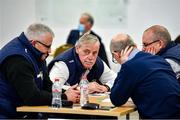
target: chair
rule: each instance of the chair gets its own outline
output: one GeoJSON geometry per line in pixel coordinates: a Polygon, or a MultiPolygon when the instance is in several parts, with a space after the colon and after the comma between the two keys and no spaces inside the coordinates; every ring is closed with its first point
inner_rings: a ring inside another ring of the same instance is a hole
{"type": "Polygon", "coordinates": [[[65,51],[73,47],[75,45],[69,44],[64,44],[55,49],[55,51],[53,55],[53,59],[54,58],[65,51]]]}

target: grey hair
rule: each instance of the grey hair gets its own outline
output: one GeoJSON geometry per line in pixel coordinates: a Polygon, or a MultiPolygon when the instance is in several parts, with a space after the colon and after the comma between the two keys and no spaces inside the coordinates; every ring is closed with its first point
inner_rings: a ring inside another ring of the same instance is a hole
{"type": "Polygon", "coordinates": [[[166,44],[170,42],[171,41],[171,37],[169,32],[165,27],[158,25],[154,25],[152,26],[144,31],[144,32],[151,31],[152,31],[153,35],[152,37],[152,41],[155,41],[160,39],[166,44]]]}
{"type": "Polygon", "coordinates": [[[111,52],[116,51],[117,52],[121,52],[119,51],[123,50],[128,46],[132,46],[136,47],[136,45],[133,40],[128,34],[118,34],[115,38],[111,40],[110,47],[111,52]],[[123,37],[121,36],[123,35],[123,37]]]}
{"type": "Polygon", "coordinates": [[[31,24],[27,29],[25,32],[25,35],[29,41],[34,39],[38,40],[38,38],[42,35],[49,33],[52,35],[53,38],[55,36],[53,31],[47,26],[43,24],[39,23],[33,23],[35,24],[31,24]]]}
{"type": "Polygon", "coordinates": [[[91,34],[85,34],[81,37],[80,37],[78,41],[76,42],[75,46],[81,46],[83,44],[90,43],[94,43],[99,42],[100,45],[99,39],[95,36],[91,34]]]}
{"type": "Polygon", "coordinates": [[[88,18],[87,20],[93,27],[94,23],[94,19],[91,14],[87,13],[84,13],[80,16],[87,16],[88,18]]]}

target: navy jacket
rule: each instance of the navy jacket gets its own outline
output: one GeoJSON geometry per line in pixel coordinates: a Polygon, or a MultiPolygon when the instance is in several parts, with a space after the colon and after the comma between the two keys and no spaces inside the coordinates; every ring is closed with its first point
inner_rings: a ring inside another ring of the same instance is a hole
{"type": "MultiPolygon", "coordinates": [[[[178,44],[173,41],[169,43],[168,43],[166,47],[161,50],[159,50],[161,51],[157,54],[165,58],[172,59],[173,60],[180,65],[180,44],[178,44]]],[[[179,79],[177,80],[180,80],[180,72],[178,73],[177,74],[177,75],[179,79]]]]}
{"type": "MultiPolygon", "coordinates": [[[[0,67],[6,59],[13,56],[21,56],[25,58],[29,63],[33,65],[35,73],[34,78],[38,88],[41,90],[42,89],[43,79],[43,74],[46,70],[47,73],[46,65],[45,67],[45,62],[38,62],[38,59],[41,57],[42,53],[41,53],[33,47],[32,46],[27,39],[24,34],[23,32],[19,37],[16,38],[11,41],[5,46],[1,49],[0,54],[0,67]]],[[[15,118],[16,116],[16,107],[21,105],[24,103],[18,95],[15,89],[8,81],[9,80],[6,80],[2,69],[0,69],[0,110],[0,116],[8,116],[11,118],[15,118]]]]}
{"type": "MultiPolygon", "coordinates": [[[[82,65],[80,61],[78,56],[75,51],[75,48],[72,48],[63,53],[59,55],[53,60],[49,63],[48,68],[49,72],[53,66],[55,62],[60,61],[61,61],[65,62],[69,70],[69,78],[66,82],[71,85],[73,85],[80,82],[81,77],[82,75],[85,71],[86,70],[82,65]]],[[[90,82],[95,80],[100,84],[101,84],[99,80],[99,79],[101,76],[104,70],[104,65],[101,59],[98,57],[95,64],[90,71],[90,72],[87,77],[88,81],[90,81],[90,82]]]]}
{"type": "MultiPolygon", "coordinates": [[[[92,31],[90,31],[90,35],[91,34],[95,36],[99,39],[100,43],[100,47],[98,56],[110,67],[109,65],[108,58],[107,57],[105,48],[103,43],[102,42],[101,38],[95,33],[92,31]]],[[[76,41],[79,40],[80,36],[79,30],[71,30],[71,31],[67,39],[66,43],[70,44],[75,45],[76,41]]]]}
{"type": "Polygon", "coordinates": [[[148,53],[140,52],[135,55],[135,57],[128,61],[123,64],[122,63],[121,69],[115,81],[114,85],[111,90],[110,98],[112,102],[115,106],[120,106],[124,104],[128,99],[130,96],[137,107],[139,114],[142,119],[163,118],[180,118],[180,86],[177,80],[175,75],[170,66],[163,58],[156,56],[151,55],[148,53]]]}

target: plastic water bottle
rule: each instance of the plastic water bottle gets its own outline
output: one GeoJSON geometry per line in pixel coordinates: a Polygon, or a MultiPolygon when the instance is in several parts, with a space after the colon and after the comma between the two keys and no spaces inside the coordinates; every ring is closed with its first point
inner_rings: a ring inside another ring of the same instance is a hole
{"type": "Polygon", "coordinates": [[[89,81],[87,79],[87,75],[89,72],[89,71],[88,69],[82,77],[80,83],[80,103],[81,107],[85,105],[85,104],[89,102],[88,95],[88,87],[89,81]]]}
{"type": "Polygon", "coordinates": [[[59,79],[55,79],[55,80],[52,86],[52,108],[56,108],[55,109],[63,107],[62,106],[61,96],[62,92],[62,86],[59,81],[59,79]]]}

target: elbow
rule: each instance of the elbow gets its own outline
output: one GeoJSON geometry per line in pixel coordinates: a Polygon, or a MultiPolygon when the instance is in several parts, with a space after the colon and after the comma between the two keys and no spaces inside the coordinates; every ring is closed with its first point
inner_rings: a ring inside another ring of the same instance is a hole
{"type": "Polygon", "coordinates": [[[124,104],[125,104],[126,101],[125,101],[120,97],[115,94],[111,93],[110,95],[110,99],[113,105],[116,106],[120,106],[124,104]]]}

